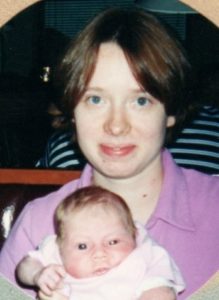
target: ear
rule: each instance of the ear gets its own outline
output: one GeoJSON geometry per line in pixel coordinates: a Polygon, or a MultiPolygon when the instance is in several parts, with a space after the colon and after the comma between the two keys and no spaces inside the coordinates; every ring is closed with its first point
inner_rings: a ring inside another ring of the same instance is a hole
{"type": "Polygon", "coordinates": [[[175,125],[176,120],[175,116],[167,116],[166,125],[166,127],[171,127],[175,125]]]}

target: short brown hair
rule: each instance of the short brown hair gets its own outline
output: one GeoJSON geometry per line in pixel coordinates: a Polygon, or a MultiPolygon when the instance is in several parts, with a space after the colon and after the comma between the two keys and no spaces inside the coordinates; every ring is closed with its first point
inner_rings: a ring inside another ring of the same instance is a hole
{"type": "Polygon", "coordinates": [[[123,9],[116,8],[109,9],[96,16],[85,28],[71,44],[62,62],[58,71],[58,83],[63,82],[63,88],[64,92],[63,99],[64,106],[70,117],[72,117],[73,111],[83,95],[95,69],[99,48],[102,43],[110,42],[114,42],[123,50],[134,76],[143,89],[147,91],[164,104],[167,115],[174,115],[178,122],[184,115],[188,100],[188,95],[185,94],[186,90],[187,76],[191,74],[190,66],[187,60],[183,49],[177,40],[158,19],[147,13],[142,9],[135,8],[129,9],[123,9]]]}
{"type": "Polygon", "coordinates": [[[126,203],[120,196],[101,187],[95,186],[90,186],[88,187],[80,188],[73,193],[66,197],[58,206],[55,211],[54,220],[56,232],[58,239],[61,239],[63,235],[63,226],[66,219],[73,214],[78,212],[85,208],[90,208],[99,205],[105,209],[111,209],[118,214],[121,220],[135,240],[136,228],[129,208],[126,203]]]}

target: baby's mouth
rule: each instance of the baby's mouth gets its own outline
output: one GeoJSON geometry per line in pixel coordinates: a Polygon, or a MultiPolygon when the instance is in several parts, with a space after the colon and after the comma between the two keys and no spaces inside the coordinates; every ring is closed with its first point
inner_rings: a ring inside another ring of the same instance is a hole
{"type": "Polygon", "coordinates": [[[109,270],[109,268],[99,268],[94,271],[94,275],[99,276],[100,276],[108,272],[109,270]]]}

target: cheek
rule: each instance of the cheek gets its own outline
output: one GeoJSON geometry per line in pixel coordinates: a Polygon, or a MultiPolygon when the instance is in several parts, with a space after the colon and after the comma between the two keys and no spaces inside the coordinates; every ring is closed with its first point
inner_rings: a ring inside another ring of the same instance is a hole
{"type": "Polygon", "coordinates": [[[67,273],[73,276],[75,276],[75,275],[77,272],[78,267],[78,263],[77,262],[75,263],[74,261],[73,265],[70,261],[64,265],[65,269],[67,273]]]}
{"type": "Polygon", "coordinates": [[[64,262],[64,266],[67,272],[71,275],[75,277],[80,277],[82,272],[83,272],[87,264],[86,256],[82,255],[79,254],[75,255],[71,253],[70,252],[66,259],[64,262]]]}
{"type": "Polygon", "coordinates": [[[145,123],[143,127],[142,125],[138,127],[138,139],[144,142],[145,141],[149,140],[154,141],[157,139],[160,139],[165,133],[165,127],[164,127],[159,123],[152,122],[147,124],[145,123]]]}
{"type": "Polygon", "coordinates": [[[117,249],[114,251],[115,255],[116,255],[122,259],[123,259],[127,256],[134,250],[135,246],[134,244],[124,244],[122,245],[117,249]]]}
{"type": "Polygon", "coordinates": [[[85,114],[83,117],[82,112],[81,114],[77,114],[75,117],[75,122],[76,132],[78,140],[84,140],[84,137],[89,138],[89,137],[94,138],[94,134],[96,134],[97,130],[97,128],[96,121],[92,119],[92,121],[88,116],[87,118],[85,114]]]}
{"type": "Polygon", "coordinates": [[[159,138],[163,137],[165,135],[166,129],[166,119],[162,114],[159,119],[159,117],[145,124],[145,126],[143,130],[146,138],[150,139],[159,138]]]}
{"type": "Polygon", "coordinates": [[[92,147],[94,143],[93,143],[95,140],[96,135],[97,137],[97,133],[96,130],[92,127],[91,129],[91,126],[85,126],[81,125],[76,131],[77,141],[80,147],[82,152],[83,152],[85,156],[87,156],[87,151],[88,153],[89,154],[92,147]]]}

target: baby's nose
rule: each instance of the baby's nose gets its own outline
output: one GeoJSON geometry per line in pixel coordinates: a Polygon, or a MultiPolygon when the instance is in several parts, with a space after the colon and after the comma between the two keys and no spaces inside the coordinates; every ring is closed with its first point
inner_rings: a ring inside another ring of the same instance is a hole
{"type": "Polygon", "coordinates": [[[103,246],[96,246],[93,252],[93,256],[95,259],[104,258],[106,257],[106,252],[103,246]]]}

